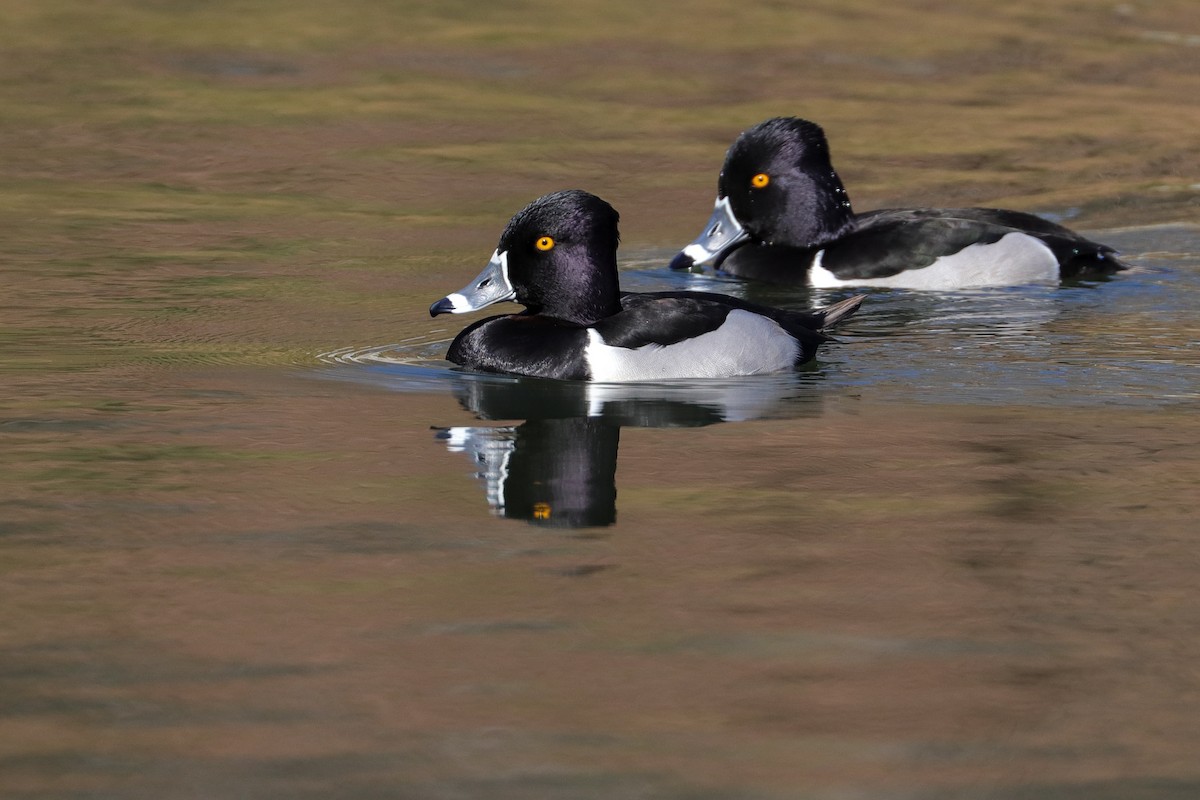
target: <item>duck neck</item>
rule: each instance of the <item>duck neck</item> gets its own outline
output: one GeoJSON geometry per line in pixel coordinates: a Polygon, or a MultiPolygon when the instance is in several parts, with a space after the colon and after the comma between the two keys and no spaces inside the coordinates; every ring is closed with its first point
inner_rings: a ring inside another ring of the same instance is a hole
{"type": "Polygon", "coordinates": [[[791,194],[798,202],[796,207],[788,209],[781,220],[779,241],[774,243],[808,248],[821,246],[843,235],[853,226],[854,214],[848,195],[841,180],[833,169],[829,168],[826,172],[806,175],[809,185],[791,194]]]}
{"type": "Polygon", "coordinates": [[[840,178],[834,170],[830,168],[826,181],[826,196],[828,203],[825,213],[827,222],[822,235],[825,241],[842,236],[853,224],[854,214],[850,199],[840,178]]]}
{"type": "Polygon", "coordinates": [[[558,270],[547,277],[540,293],[542,301],[535,312],[583,326],[590,326],[621,311],[620,295],[615,254],[610,257],[601,257],[599,264],[585,253],[580,252],[568,254],[566,268],[558,270]]]}

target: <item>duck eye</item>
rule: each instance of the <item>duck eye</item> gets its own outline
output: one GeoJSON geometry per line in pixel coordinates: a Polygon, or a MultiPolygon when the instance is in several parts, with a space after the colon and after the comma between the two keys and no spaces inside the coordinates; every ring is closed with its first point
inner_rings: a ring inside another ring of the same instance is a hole
{"type": "Polygon", "coordinates": [[[541,251],[547,251],[551,249],[555,246],[555,242],[553,238],[548,236],[542,236],[536,240],[535,245],[536,248],[541,251]]]}
{"type": "Polygon", "coordinates": [[[765,173],[758,173],[751,178],[751,184],[754,188],[758,188],[760,189],[766,187],[770,181],[770,177],[765,173]]]}

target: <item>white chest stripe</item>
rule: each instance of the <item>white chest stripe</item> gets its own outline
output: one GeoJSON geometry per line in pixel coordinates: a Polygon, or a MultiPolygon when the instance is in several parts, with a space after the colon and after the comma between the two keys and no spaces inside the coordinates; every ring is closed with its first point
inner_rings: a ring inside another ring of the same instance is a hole
{"type": "Polygon", "coordinates": [[[792,368],[800,352],[800,345],[773,320],[747,311],[735,310],[730,312],[723,325],[714,331],[667,346],[651,344],[635,349],[609,346],[595,329],[588,329],[589,342],[585,354],[593,380],[604,382],[650,381],[692,378],[724,377],[781,371],[792,368]]]}
{"type": "Polygon", "coordinates": [[[843,286],[872,286],[936,290],[1056,282],[1060,279],[1059,265],[1051,250],[1037,238],[1020,232],[1011,232],[992,244],[973,244],[954,254],[942,257],[927,267],[908,270],[889,277],[857,280],[841,280],[822,266],[824,251],[820,251],[814,259],[809,275],[810,285],[819,288],[831,288],[843,286]]]}

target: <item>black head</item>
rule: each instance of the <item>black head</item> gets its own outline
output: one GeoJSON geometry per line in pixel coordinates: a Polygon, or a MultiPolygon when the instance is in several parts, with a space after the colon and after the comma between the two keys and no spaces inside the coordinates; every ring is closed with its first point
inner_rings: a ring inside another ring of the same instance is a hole
{"type": "Polygon", "coordinates": [[[842,234],[852,224],[853,214],[846,192],[831,164],[827,141],[819,125],[799,118],[773,118],[744,131],[728,150],[718,183],[718,197],[713,213],[700,235],[674,258],[670,266],[675,269],[706,265],[717,266],[736,249],[751,243],[807,248],[818,246],[842,234]]]}
{"type": "Polygon", "coordinates": [[[805,247],[818,245],[839,234],[852,219],[852,210],[844,188],[832,166],[827,140],[819,125],[801,118],[773,118],[744,131],[729,149],[718,183],[718,198],[728,198],[732,212],[752,239],[763,243],[805,247]]]}
{"type": "Polygon", "coordinates": [[[582,324],[591,324],[620,310],[616,259],[619,215],[613,207],[595,195],[579,190],[567,190],[542,196],[512,217],[505,228],[488,268],[468,287],[434,304],[430,314],[472,311],[502,300],[515,300],[531,311],[582,324]]]}

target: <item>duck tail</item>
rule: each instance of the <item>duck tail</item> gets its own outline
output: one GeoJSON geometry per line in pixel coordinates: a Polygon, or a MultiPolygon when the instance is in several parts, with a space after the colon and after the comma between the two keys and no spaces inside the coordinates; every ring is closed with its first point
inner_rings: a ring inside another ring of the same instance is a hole
{"type": "Polygon", "coordinates": [[[823,331],[834,327],[842,321],[856,313],[867,295],[858,295],[830,305],[816,312],[821,319],[820,328],[823,331]]]}

